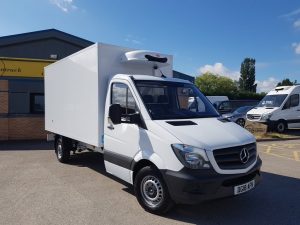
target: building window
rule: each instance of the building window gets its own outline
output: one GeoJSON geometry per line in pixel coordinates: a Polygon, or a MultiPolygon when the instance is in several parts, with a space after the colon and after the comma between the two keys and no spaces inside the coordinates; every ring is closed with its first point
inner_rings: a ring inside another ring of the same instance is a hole
{"type": "Polygon", "coordinates": [[[44,103],[44,94],[31,93],[30,96],[30,112],[33,113],[40,114],[44,113],[45,104],[44,103]]]}

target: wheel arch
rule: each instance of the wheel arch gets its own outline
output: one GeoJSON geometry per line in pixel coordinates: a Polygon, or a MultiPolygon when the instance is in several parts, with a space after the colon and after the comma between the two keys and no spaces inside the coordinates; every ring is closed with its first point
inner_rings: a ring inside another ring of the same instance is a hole
{"type": "Polygon", "coordinates": [[[287,121],[285,119],[281,118],[282,119],[278,119],[277,122],[278,123],[279,122],[283,122],[287,124],[287,121]]]}
{"type": "Polygon", "coordinates": [[[133,184],[134,183],[135,178],[138,172],[139,171],[143,168],[147,166],[152,166],[158,170],[159,171],[158,167],[152,162],[150,160],[146,159],[142,159],[137,162],[134,162],[132,165],[132,172],[133,170],[132,179],[133,184]]]}

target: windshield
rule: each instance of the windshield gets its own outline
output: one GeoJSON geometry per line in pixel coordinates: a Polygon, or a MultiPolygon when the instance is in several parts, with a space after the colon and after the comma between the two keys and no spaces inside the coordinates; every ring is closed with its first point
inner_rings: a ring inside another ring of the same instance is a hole
{"type": "Polygon", "coordinates": [[[267,95],[262,99],[258,105],[258,107],[280,107],[283,102],[287,96],[287,94],[279,94],[277,95],[267,95]]]}
{"type": "Polygon", "coordinates": [[[246,114],[249,110],[253,108],[253,106],[245,106],[238,108],[232,113],[237,114],[246,114]]]}
{"type": "Polygon", "coordinates": [[[191,84],[163,81],[135,81],[138,90],[150,115],[153,120],[168,119],[182,119],[195,118],[214,117],[218,117],[219,115],[207,98],[193,85],[191,84]]]}

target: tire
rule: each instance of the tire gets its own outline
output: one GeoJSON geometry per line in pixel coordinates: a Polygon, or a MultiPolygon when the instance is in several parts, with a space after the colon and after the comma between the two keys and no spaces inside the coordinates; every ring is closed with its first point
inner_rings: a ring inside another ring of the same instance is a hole
{"type": "Polygon", "coordinates": [[[279,133],[284,133],[287,128],[287,125],[285,121],[283,120],[281,120],[277,122],[276,125],[276,131],[279,133]]]}
{"type": "Polygon", "coordinates": [[[72,147],[72,145],[71,140],[62,136],[58,136],[55,142],[55,151],[58,161],[62,163],[67,163],[69,161],[70,157],[70,151],[72,147]]]}
{"type": "Polygon", "coordinates": [[[241,118],[240,118],[235,122],[242,127],[246,126],[245,125],[245,120],[241,118]]]}
{"type": "Polygon", "coordinates": [[[140,170],[137,174],[135,178],[134,185],[134,191],[137,199],[140,205],[147,211],[154,214],[162,214],[166,213],[174,206],[174,202],[172,200],[170,196],[166,185],[159,171],[155,168],[151,166],[146,166],[140,170]]]}

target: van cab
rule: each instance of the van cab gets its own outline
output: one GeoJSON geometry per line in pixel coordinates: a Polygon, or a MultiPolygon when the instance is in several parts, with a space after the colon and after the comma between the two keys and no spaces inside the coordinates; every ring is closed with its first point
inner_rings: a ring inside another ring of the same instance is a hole
{"type": "Polygon", "coordinates": [[[256,145],[254,137],[247,131],[234,123],[223,120],[211,104],[193,84],[179,79],[135,75],[131,76],[125,75],[118,75],[110,82],[106,103],[106,118],[111,118],[105,122],[105,131],[104,142],[106,147],[104,152],[105,166],[107,171],[134,185],[137,194],[142,189],[140,201],[142,205],[168,207],[169,201],[188,204],[197,203],[204,200],[234,195],[241,193],[233,188],[242,183],[253,182],[246,185],[251,187],[258,184],[260,177],[259,169],[261,162],[257,155],[256,145]],[[133,169],[142,166],[155,165],[161,177],[149,170],[143,174],[133,169]],[[196,110],[189,108],[189,102],[192,97],[197,106],[196,110]]]}

